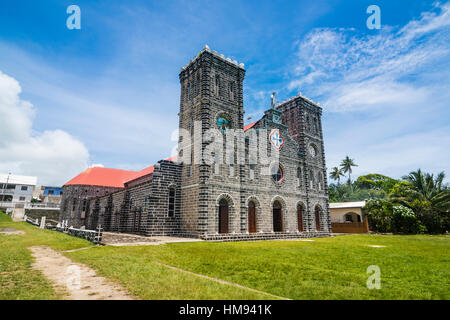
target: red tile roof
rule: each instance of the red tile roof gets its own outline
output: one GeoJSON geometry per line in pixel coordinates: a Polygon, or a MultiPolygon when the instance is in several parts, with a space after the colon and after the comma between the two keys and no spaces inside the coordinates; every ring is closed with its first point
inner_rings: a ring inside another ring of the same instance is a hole
{"type": "MultiPolygon", "coordinates": [[[[118,169],[99,167],[95,167],[89,168],[84,171],[63,185],[86,185],[97,186],[116,187],[123,188],[125,183],[129,181],[134,180],[140,177],[153,173],[154,169],[154,166],[150,166],[140,171],[131,171],[118,169]]],[[[176,156],[166,159],[168,161],[172,161],[176,159],[176,156]]]]}
{"type": "Polygon", "coordinates": [[[258,121],[256,121],[252,123],[244,126],[244,131],[245,131],[253,127],[257,122],[258,121]]]}
{"type": "MultiPolygon", "coordinates": [[[[125,181],[123,182],[125,183],[136,179],[149,174],[153,173],[154,169],[154,165],[151,166],[143,169],[141,171],[135,172],[135,174],[125,181]]],[[[178,156],[174,156],[164,160],[170,161],[174,161],[177,157],[178,156]]]]}
{"type": "Polygon", "coordinates": [[[137,173],[134,171],[130,171],[110,168],[98,167],[92,167],[85,170],[69,181],[64,185],[91,185],[96,186],[119,187],[123,187],[125,181],[130,180],[128,179],[137,173]]]}

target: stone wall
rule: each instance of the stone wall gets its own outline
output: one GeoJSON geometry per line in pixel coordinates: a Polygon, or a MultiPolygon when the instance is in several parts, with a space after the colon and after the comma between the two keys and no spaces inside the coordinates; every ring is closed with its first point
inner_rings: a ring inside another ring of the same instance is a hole
{"type": "Polygon", "coordinates": [[[53,222],[49,220],[52,220],[56,222],[59,221],[60,211],[56,210],[34,209],[25,209],[25,214],[26,216],[31,218],[32,219],[36,219],[36,218],[40,219],[44,216],[46,217],[46,221],[50,223],[51,222],[53,222]]]}
{"type": "Polygon", "coordinates": [[[90,206],[90,199],[106,195],[122,188],[99,186],[77,185],[69,185],[67,186],[63,186],[63,195],[61,201],[61,207],[60,211],[59,222],[68,221],[68,225],[78,229],[82,226],[85,226],[87,213],[90,211],[89,204],[90,206]]]}
{"type": "Polygon", "coordinates": [[[163,159],[156,164],[153,173],[149,175],[146,179],[141,179],[142,183],[134,184],[130,187],[119,190],[103,196],[90,199],[89,204],[89,209],[87,217],[87,229],[95,229],[99,224],[102,225],[105,231],[115,232],[132,233],[146,235],[180,235],[180,218],[181,186],[180,181],[181,165],[163,159]],[[170,189],[174,189],[174,208],[173,213],[169,214],[169,193],[170,189]]]}

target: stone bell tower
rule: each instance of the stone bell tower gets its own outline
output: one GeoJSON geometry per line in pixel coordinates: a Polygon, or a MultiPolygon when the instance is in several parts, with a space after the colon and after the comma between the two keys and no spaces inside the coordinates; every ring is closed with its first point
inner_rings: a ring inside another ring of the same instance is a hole
{"type": "MultiPolygon", "coordinates": [[[[179,122],[180,133],[178,150],[180,159],[183,163],[182,175],[181,228],[183,233],[198,236],[208,233],[215,232],[216,228],[213,214],[216,198],[215,183],[225,183],[220,179],[228,179],[226,183],[235,184],[239,190],[239,169],[236,163],[236,157],[228,159],[220,159],[223,164],[218,166],[205,163],[203,156],[206,148],[211,141],[205,141],[205,132],[215,127],[219,133],[225,134],[228,129],[243,129],[243,82],[245,74],[244,66],[214,51],[205,46],[201,52],[182,69],[179,76],[181,88],[179,122]],[[231,164],[227,164],[231,161],[235,162],[231,164]]],[[[226,157],[224,152],[221,157],[226,157]]]]}

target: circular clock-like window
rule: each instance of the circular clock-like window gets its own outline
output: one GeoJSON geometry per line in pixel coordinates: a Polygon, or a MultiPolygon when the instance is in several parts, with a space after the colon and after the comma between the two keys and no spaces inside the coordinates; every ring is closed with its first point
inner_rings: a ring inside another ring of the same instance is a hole
{"type": "Polygon", "coordinates": [[[226,132],[230,127],[230,122],[231,122],[229,118],[225,116],[221,115],[223,116],[219,116],[216,121],[217,128],[222,132],[226,132]]]}
{"type": "Polygon", "coordinates": [[[281,183],[284,178],[284,173],[282,167],[279,165],[275,165],[271,167],[271,174],[274,181],[278,183],[281,183]]]}
{"type": "Polygon", "coordinates": [[[317,148],[312,144],[310,144],[308,150],[309,152],[312,157],[316,157],[317,153],[317,148]]]}

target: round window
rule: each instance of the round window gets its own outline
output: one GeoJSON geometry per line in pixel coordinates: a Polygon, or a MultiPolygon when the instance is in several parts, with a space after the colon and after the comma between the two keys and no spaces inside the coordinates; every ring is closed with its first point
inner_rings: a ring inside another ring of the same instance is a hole
{"type": "Polygon", "coordinates": [[[219,116],[216,121],[217,128],[222,132],[226,132],[230,127],[230,121],[228,117],[223,116],[219,116]]]}
{"type": "Polygon", "coordinates": [[[272,177],[275,182],[279,183],[284,179],[284,175],[282,167],[279,165],[275,165],[271,167],[271,173],[272,177]]]}

